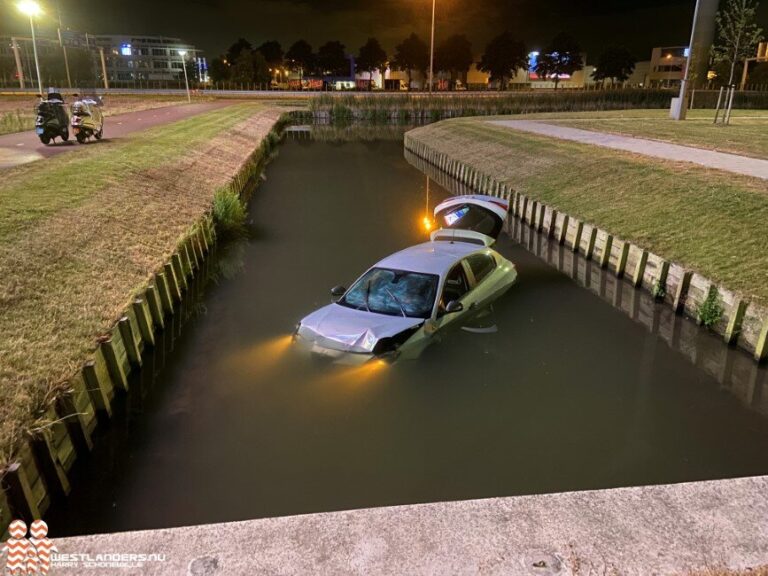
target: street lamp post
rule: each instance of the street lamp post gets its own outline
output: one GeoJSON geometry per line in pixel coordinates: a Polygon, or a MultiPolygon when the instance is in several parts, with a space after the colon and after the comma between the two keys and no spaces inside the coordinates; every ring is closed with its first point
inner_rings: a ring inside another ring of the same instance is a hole
{"type": "Polygon", "coordinates": [[[42,11],[39,5],[33,0],[23,0],[16,5],[21,12],[29,17],[30,23],[34,57],[38,82],[39,93],[42,97],[43,91],[39,63],[38,53],[36,43],[34,20],[34,17],[40,15],[42,11]]]}
{"type": "Polygon", "coordinates": [[[432,5],[431,33],[430,54],[430,62],[428,84],[429,82],[429,93],[432,94],[433,84],[433,73],[434,51],[435,23],[435,16],[436,0],[432,0],[432,5]]]}
{"type": "Polygon", "coordinates": [[[182,59],[182,62],[184,74],[186,89],[188,102],[191,103],[191,97],[186,66],[186,57],[187,51],[181,50],[178,52],[182,59]]]}

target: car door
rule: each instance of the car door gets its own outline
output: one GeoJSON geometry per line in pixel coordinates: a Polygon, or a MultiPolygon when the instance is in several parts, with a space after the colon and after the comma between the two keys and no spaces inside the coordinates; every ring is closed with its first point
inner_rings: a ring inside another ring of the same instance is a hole
{"type": "Polygon", "coordinates": [[[468,274],[472,288],[469,298],[470,306],[475,308],[484,306],[492,300],[495,293],[493,277],[493,272],[497,269],[498,263],[492,254],[488,250],[483,252],[478,252],[469,256],[463,261],[468,274]]]}
{"type": "Polygon", "coordinates": [[[464,260],[455,264],[447,274],[442,287],[438,303],[437,317],[436,320],[438,327],[442,327],[454,322],[464,316],[470,308],[471,304],[467,299],[471,295],[472,287],[470,278],[464,260]],[[464,308],[461,312],[447,313],[446,307],[450,301],[456,301],[461,302],[464,308]]]}

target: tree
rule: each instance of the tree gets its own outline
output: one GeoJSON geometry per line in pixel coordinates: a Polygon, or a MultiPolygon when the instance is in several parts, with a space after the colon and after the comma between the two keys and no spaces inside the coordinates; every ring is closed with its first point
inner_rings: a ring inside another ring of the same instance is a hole
{"type": "Polygon", "coordinates": [[[369,72],[369,80],[372,79],[372,74],[374,70],[380,70],[382,77],[387,66],[387,55],[376,38],[369,38],[366,43],[360,49],[356,64],[359,71],[369,72]]]}
{"type": "Polygon", "coordinates": [[[274,68],[277,67],[282,67],[284,54],[283,50],[279,42],[275,41],[268,41],[261,44],[256,50],[257,52],[261,53],[269,66],[274,68]]]}
{"type": "Polygon", "coordinates": [[[737,64],[741,64],[745,58],[754,55],[755,46],[762,40],[762,29],[754,22],[758,3],[752,0],[727,0],[725,7],[719,11],[716,17],[716,22],[718,34],[716,42],[712,50],[713,61],[717,64],[729,67],[729,76],[728,85],[733,85],[737,64]]]}
{"type": "Polygon", "coordinates": [[[636,59],[632,55],[626,47],[609,47],[601,53],[598,59],[596,68],[592,74],[593,79],[602,83],[606,79],[612,79],[613,82],[624,82],[631,76],[635,68],[636,59]]]}
{"type": "Polygon", "coordinates": [[[244,51],[248,51],[252,50],[252,46],[250,42],[243,38],[239,38],[234,44],[230,46],[226,53],[226,61],[231,64],[234,64],[240,55],[244,51]]]}
{"type": "Polygon", "coordinates": [[[539,76],[547,78],[552,78],[555,84],[555,89],[557,89],[561,76],[574,74],[577,70],[581,69],[583,64],[582,51],[580,46],[577,41],[570,36],[564,33],[559,33],[552,41],[543,54],[540,55],[537,62],[536,71],[539,76]]]}
{"type": "Polygon", "coordinates": [[[230,70],[230,77],[232,81],[245,84],[253,83],[260,84],[265,84],[270,82],[271,78],[268,65],[263,55],[259,52],[252,50],[243,50],[240,54],[230,70]]]}
{"type": "Polygon", "coordinates": [[[303,72],[309,72],[314,68],[315,58],[311,45],[304,40],[298,40],[291,46],[286,54],[286,59],[290,67],[294,70],[300,70],[303,72]]]}
{"type": "Polygon", "coordinates": [[[435,63],[438,70],[444,71],[449,73],[452,82],[458,78],[466,75],[473,62],[472,50],[471,43],[464,34],[456,34],[451,36],[444,41],[436,48],[435,57],[435,63]]]}
{"type": "Polygon", "coordinates": [[[345,47],[340,41],[329,41],[320,47],[318,51],[317,61],[322,73],[334,76],[345,76],[349,75],[349,63],[345,51],[345,47]]]}
{"type": "Polygon", "coordinates": [[[398,45],[396,47],[395,55],[393,61],[393,66],[397,69],[407,71],[408,81],[408,88],[411,89],[412,75],[412,71],[417,70],[424,73],[429,64],[429,53],[427,45],[413,32],[411,35],[398,45]]]}
{"type": "Polygon", "coordinates": [[[507,31],[493,38],[487,46],[478,66],[480,70],[489,73],[491,81],[499,81],[499,90],[505,89],[508,79],[515,77],[518,69],[525,69],[528,64],[527,48],[523,42],[518,41],[507,31]]]}
{"type": "Polygon", "coordinates": [[[209,75],[212,81],[215,83],[226,81],[230,79],[230,65],[226,63],[223,57],[217,57],[212,60],[209,66],[209,75]]]}

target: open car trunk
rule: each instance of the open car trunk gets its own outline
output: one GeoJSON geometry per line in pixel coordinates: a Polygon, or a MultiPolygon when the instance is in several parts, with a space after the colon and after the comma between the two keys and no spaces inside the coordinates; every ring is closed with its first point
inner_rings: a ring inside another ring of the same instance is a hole
{"type": "Polygon", "coordinates": [[[462,241],[488,246],[492,245],[497,239],[507,218],[509,209],[509,201],[492,196],[480,195],[465,195],[450,198],[440,204],[435,208],[434,213],[438,228],[431,236],[433,241],[462,241]]]}

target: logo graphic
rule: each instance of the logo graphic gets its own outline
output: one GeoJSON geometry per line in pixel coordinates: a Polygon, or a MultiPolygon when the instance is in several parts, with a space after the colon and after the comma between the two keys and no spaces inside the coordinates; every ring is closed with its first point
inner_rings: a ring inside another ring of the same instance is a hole
{"type": "Polygon", "coordinates": [[[27,524],[21,520],[14,520],[8,528],[10,537],[0,549],[0,555],[7,554],[5,574],[9,576],[24,576],[38,574],[49,574],[51,563],[51,554],[57,550],[52,540],[47,537],[48,527],[44,521],[35,519],[30,528],[31,537],[27,539],[27,524]]]}

